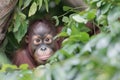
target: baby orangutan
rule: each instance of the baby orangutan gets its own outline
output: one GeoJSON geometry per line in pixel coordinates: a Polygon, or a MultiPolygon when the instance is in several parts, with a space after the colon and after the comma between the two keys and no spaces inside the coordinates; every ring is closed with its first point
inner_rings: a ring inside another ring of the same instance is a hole
{"type": "Polygon", "coordinates": [[[31,69],[41,64],[45,64],[47,60],[51,57],[58,48],[59,46],[57,42],[58,41],[53,40],[53,38],[56,34],[56,31],[55,26],[45,20],[38,20],[34,22],[29,26],[28,31],[26,35],[25,40],[26,46],[25,46],[22,48],[17,50],[13,59],[13,64],[16,64],[18,66],[22,64],[28,64],[30,69],[31,69]]]}

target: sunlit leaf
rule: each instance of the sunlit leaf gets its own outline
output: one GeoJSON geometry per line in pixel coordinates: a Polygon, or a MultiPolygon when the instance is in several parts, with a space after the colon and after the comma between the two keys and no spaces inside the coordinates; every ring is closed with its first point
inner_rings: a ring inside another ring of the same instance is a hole
{"type": "Polygon", "coordinates": [[[37,5],[34,1],[30,7],[28,16],[30,17],[31,16],[35,14],[37,10],[37,5]]]}
{"type": "Polygon", "coordinates": [[[77,14],[72,17],[76,22],[81,23],[87,23],[87,20],[78,14],[77,14]]]}
{"type": "Polygon", "coordinates": [[[21,64],[19,68],[23,70],[28,69],[28,64],[22,64],[22,66],[21,64]]]}
{"type": "Polygon", "coordinates": [[[11,68],[12,69],[17,69],[17,66],[8,64],[4,64],[3,66],[2,64],[2,70],[1,68],[0,72],[5,72],[6,70],[11,68]]]}

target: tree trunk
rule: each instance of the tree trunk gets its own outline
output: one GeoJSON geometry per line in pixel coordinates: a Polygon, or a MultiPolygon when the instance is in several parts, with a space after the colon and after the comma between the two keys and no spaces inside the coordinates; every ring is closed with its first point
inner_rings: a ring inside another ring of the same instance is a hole
{"type": "Polygon", "coordinates": [[[80,10],[83,10],[87,8],[88,7],[87,4],[85,4],[84,0],[62,0],[67,3],[73,7],[80,7],[80,10]]]}
{"type": "Polygon", "coordinates": [[[11,18],[11,15],[16,4],[18,0],[0,0],[0,46],[2,42],[5,37],[5,35],[7,31],[11,18]]]}

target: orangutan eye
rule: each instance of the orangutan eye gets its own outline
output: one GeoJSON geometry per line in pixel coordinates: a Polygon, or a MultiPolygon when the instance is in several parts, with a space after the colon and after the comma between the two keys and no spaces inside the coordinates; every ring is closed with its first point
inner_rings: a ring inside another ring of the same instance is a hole
{"type": "Polygon", "coordinates": [[[51,38],[45,38],[44,41],[44,43],[49,44],[53,41],[52,40],[51,38]]]}
{"type": "Polygon", "coordinates": [[[43,41],[41,39],[37,38],[38,39],[34,39],[34,44],[37,45],[41,43],[43,41]]]}
{"type": "Polygon", "coordinates": [[[48,38],[46,38],[45,41],[48,42],[51,40],[48,38]]]}

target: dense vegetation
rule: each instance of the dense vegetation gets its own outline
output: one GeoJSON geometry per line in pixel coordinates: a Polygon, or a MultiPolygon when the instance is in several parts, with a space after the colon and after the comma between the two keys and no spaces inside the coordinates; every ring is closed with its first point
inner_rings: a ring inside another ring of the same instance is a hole
{"type": "Polygon", "coordinates": [[[14,17],[8,31],[6,38],[2,47],[0,50],[0,62],[2,66],[0,72],[0,80],[119,80],[120,78],[120,63],[119,65],[120,57],[120,36],[119,38],[120,30],[120,1],[118,0],[85,0],[88,5],[88,8],[83,11],[78,10],[82,7],[73,8],[66,6],[65,7],[62,3],[63,12],[62,10],[59,15],[56,15],[60,12],[55,12],[51,13],[53,8],[54,9],[57,5],[57,7],[61,7],[61,1],[59,0],[19,0],[19,1],[16,8],[14,13],[14,17]],[[6,59],[5,52],[8,55],[13,51],[20,47],[19,43],[25,34],[27,30],[28,21],[33,19],[37,17],[42,17],[42,14],[46,13],[47,14],[46,12],[50,12],[53,17],[56,21],[56,25],[60,24],[58,23],[63,23],[64,27],[61,33],[55,37],[66,37],[62,44],[62,48],[58,51],[56,53],[49,61],[50,62],[45,65],[41,65],[36,68],[33,70],[29,70],[27,69],[27,65],[21,65],[18,69],[16,66],[8,64],[9,63],[10,63],[8,59],[6,59]],[[100,32],[99,34],[90,36],[88,33],[89,29],[88,29],[85,24],[89,21],[91,22],[99,28],[100,32]],[[51,2],[55,4],[55,6],[51,6],[47,3],[51,3],[51,2]]]}

